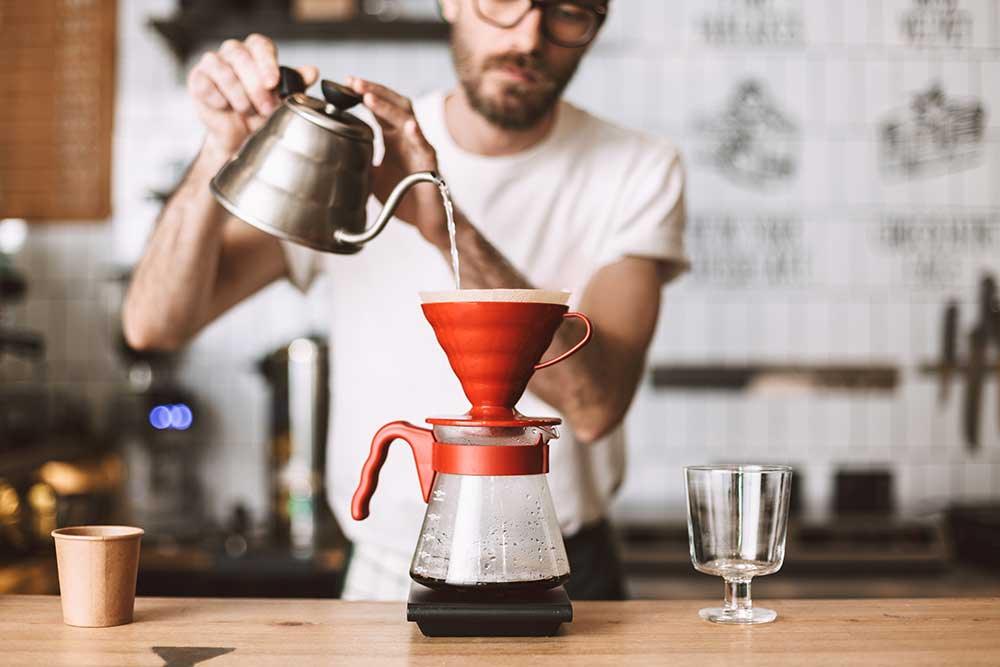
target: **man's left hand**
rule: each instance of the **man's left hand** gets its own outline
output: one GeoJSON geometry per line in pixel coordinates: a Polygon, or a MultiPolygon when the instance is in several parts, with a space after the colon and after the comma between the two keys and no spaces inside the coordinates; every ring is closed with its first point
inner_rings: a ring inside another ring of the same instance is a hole
{"type": "MultiPolygon", "coordinates": [[[[347,83],[355,92],[363,97],[363,102],[372,112],[381,126],[385,147],[385,154],[380,165],[373,169],[373,190],[380,201],[384,202],[397,184],[407,175],[421,171],[438,171],[436,152],[424,136],[417,122],[410,99],[382,85],[354,77],[348,77],[347,83]]],[[[417,184],[400,203],[395,212],[395,216],[417,228],[426,240],[439,247],[448,243],[446,220],[439,192],[432,184],[417,184]]]]}

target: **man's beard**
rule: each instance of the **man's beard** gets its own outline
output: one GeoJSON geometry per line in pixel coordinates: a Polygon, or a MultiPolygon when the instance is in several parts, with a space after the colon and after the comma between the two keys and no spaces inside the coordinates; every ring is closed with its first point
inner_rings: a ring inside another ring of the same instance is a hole
{"type": "Polygon", "coordinates": [[[452,53],[457,74],[469,102],[473,109],[495,126],[509,130],[524,130],[533,127],[552,110],[575,73],[580,60],[576,59],[565,71],[556,72],[537,54],[510,53],[486,57],[482,65],[477,67],[471,50],[453,30],[452,53]],[[492,97],[483,93],[484,76],[489,70],[503,67],[508,65],[529,70],[537,80],[530,87],[514,82],[502,84],[501,94],[492,97]]]}

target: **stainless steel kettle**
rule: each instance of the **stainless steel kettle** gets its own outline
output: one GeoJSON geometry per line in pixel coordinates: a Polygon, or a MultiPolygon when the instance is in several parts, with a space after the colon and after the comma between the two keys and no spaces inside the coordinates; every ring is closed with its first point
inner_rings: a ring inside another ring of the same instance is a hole
{"type": "Polygon", "coordinates": [[[362,101],[351,89],[327,80],[320,82],[324,100],[306,96],[304,80],[295,70],[281,66],[278,93],[284,102],[257,131],[250,135],[232,159],[226,163],[211,181],[213,196],[233,215],[272,235],[322,251],[352,255],[384,229],[399,202],[410,187],[419,182],[444,183],[436,173],[428,171],[411,174],[399,182],[387,199],[377,220],[367,228],[366,204],[371,192],[371,173],[374,133],[366,123],[346,110],[362,101]]]}

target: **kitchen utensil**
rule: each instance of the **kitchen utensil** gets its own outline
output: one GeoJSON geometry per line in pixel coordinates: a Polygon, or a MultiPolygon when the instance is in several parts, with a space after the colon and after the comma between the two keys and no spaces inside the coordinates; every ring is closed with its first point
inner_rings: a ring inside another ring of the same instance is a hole
{"type": "Polygon", "coordinates": [[[983,323],[978,323],[969,334],[969,339],[965,386],[963,404],[963,431],[968,451],[976,451],[979,447],[979,427],[981,419],[981,411],[982,389],[986,368],[986,350],[988,342],[988,332],[983,323]]]}
{"type": "Polygon", "coordinates": [[[410,567],[410,578],[430,588],[498,592],[528,588],[545,589],[561,585],[569,576],[569,564],[545,476],[548,469],[548,442],[557,437],[553,427],[537,426],[509,427],[435,425],[431,431],[401,421],[385,425],[375,437],[352,508],[354,519],[366,518],[369,503],[390,443],[400,438],[413,449],[427,510],[410,567]]]}
{"type": "MultiPolygon", "coordinates": [[[[473,407],[465,415],[437,422],[448,425],[524,426],[539,423],[518,413],[514,408],[534,372],[563,361],[588,343],[592,332],[589,320],[583,314],[567,311],[568,292],[537,290],[469,290],[421,293],[423,311],[473,407]],[[579,342],[555,358],[539,363],[563,319],[579,319],[585,327],[579,342]]],[[[543,418],[539,422],[550,425],[560,421],[543,418]]]]}
{"type": "Polygon", "coordinates": [[[413,451],[423,497],[429,504],[412,563],[411,578],[432,588],[512,589],[529,587],[548,588],[561,584],[569,576],[569,567],[544,473],[548,470],[548,442],[557,437],[554,427],[560,419],[522,417],[514,408],[534,371],[567,358],[590,340],[590,322],[580,313],[567,313],[567,293],[532,290],[466,290],[422,295],[424,311],[474,407],[465,416],[429,418],[432,430],[397,421],[385,426],[376,434],[351,506],[355,520],[365,519],[389,445],[398,438],[407,442],[413,451]],[[580,343],[548,362],[537,363],[549,345],[561,320],[572,317],[586,322],[586,332],[580,343]]]}
{"type": "Polygon", "coordinates": [[[754,624],[772,622],[778,615],[772,610],[753,606],[750,590],[751,578],[777,572],[783,563],[792,469],[786,466],[730,465],[690,466],[685,468],[688,526],[691,559],[696,571],[723,577],[725,581],[725,599],[723,608],[703,608],[699,613],[702,619],[725,624],[754,624]]]}
{"type": "Polygon", "coordinates": [[[957,365],[957,345],[959,306],[957,300],[950,300],[946,306],[942,330],[942,340],[939,383],[939,405],[945,405],[950,395],[952,376],[957,365]]]}
{"type": "MultiPolygon", "coordinates": [[[[992,274],[986,273],[980,281],[979,300],[980,324],[984,327],[986,334],[986,348],[991,347],[995,350],[1000,350],[1000,300],[998,300],[998,293],[996,280],[992,274]]],[[[997,386],[1000,387],[1000,364],[995,356],[992,365],[997,386]]],[[[997,409],[998,419],[1000,419],[1000,400],[998,400],[997,409]]],[[[988,365],[983,370],[985,375],[988,365]]],[[[984,360],[984,365],[990,362],[984,360]]],[[[1000,399],[1000,391],[997,398],[1000,399]]]]}
{"type": "Polygon", "coordinates": [[[466,415],[426,419],[433,429],[420,428],[405,422],[388,423],[376,434],[352,502],[352,516],[364,520],[391,442],[404,439],[413,452],[422,494],[428,507],[410,568],[410,576],[416,583],[411,591],[408,615],[426,634],[550,634],[571,615],[571,607],[561,587],[551,596],[539,596],[542,591],[559,587],[570,575],[569,563],[544,473],[548,471],[548,442],[555,438],[559,418],[521,416],[514,407],[535,371],[566,359],[589,341],[591,328],[585,315],[567,312],[568,293],[537,290],[463,290],[422,294],[424,312],[473,406],[466,415]],[[578,318],[585,324],[581,341],[549,362],[539,362],[565,318],[578,318]],[[468,625],[469,614],[495,622],[468,625]],[[452,595],[458,592],[469,594],[456,602],[452,595]]]}
{"type": "Polygon", "coordinates": [[[86,627],[105,627],[132,623],[141,535],[145,532],[139,528],[124,526],[78,526],[54,530],[51,534],[55,540],[60,593],[64,622],[68,625],[86,627]]]}
{"type": "Polygon", "coordinates": [[[371,169],[374,147],[374,133],[367,123],[346,111],[362,101],[350,88],[325,80],[320,83],[324,100],[306,96],[303,78],[294,70],[282,66],[278,92],[283,102],[261,127],[250,136],[236,154],[211,181],[211,190],[219,202],[233,215],[272,235],[322,251],[345,254],[355,253],[384,229],[402,198],[413,185],[423,182],[443,186],[443,181],[436,173],[427,171],[410,174],[401,180],[387,198],[378,219],[366,228],[366,206],[371,190],[371,169]]]}
{"type": "Polygon", "coordinates": [[[563,586],[545,590],[524,590],[487,595],[482,592],[444,591],[431,589],[413,582],[407,605],[407,620],[416,623],[423,634],[430,637],[442,636],[453,637],[510,636],[553,636],[562,623],[573,622],[572,605],[563,586]]]}
{"type": "Polygon", "coordinates": [[[294,554],[300,557],[308,557],[341,537],[326,499],[324,480],[326,461],[326,441],[329,412],[329,354],[327,344],[319,338],[300,337],[270,353],[259,363],[259,368],[266,378],[271,392],[271,444],[268,465],[271,490],[270,513],[274,538],[278,544],[289,546],[294,554]]]}

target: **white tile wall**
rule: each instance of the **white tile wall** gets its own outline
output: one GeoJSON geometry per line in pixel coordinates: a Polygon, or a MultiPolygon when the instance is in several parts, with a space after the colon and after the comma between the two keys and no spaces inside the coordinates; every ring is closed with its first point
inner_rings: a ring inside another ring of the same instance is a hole
{"type": "MultiPolygon", "coordinates": [[[[1000,440],[993,411],[985,410],[985,443],[979,453],[968,455],[960,440],[958,400],[938,407],[936,384],[917,374],[916,365],[936,354],[941,306],[947,296],[963,299],[963,332],[971,322],[975,282],[983,269],[997,270],[1000,243],[956,248],[946,256],[949,279],[927,284],[914,279],[912,254],[899,254],[877,242],[882,213],[1000,211],[1000,0],[919,3],[914,0],[614,0],[610,22],[567,93],[571,99],[607,117],[671,137],[687,154],[691,218],[731,215],[744,222],[764,213],[799,219],[796,251],[808,265],[802,281],[788,285],[704,283],[695,273],[669,289],[651,356],[653,363],[682,360],[740,363],[750,360],[889,362],[900,365],[902,384],[893,395],[656,393],[644,386],[627,421],[631,438],[628,478],[616,510],[623,514],[655,516],[683,511],[680,465],[709,460],[785,460],[802,467],[807,508],[821,513],[829,504],[830,476],[841,463],[891,463],[897,474],[897,500],[908,510],[923,511],[950,497],[1000,496],[1000,440]],[[907,109],[911,96],[934,81],[942,82],[948,95],[980,97],[988,113],[982,161],[974,168],[910,178],[888,177],[880,170],[879,127],[888,115],[907,109]],[[790,147],[799,165],[793,178],[762,191],[738,185],[703,158],[712,138],[699,130],[697,118],[720,113],[736,85],[750,77],[762,82],[798,131],[790,147]],[[711,17],[732,17],[742,25],[776,19],[797,26],[797,40],[768,46],[744,38],[725,44],[707,42],[700,28],[711,17]],[[901,31],[903,19],[926,4],[934,12],[953,7],[969,19],[970,32],[956,43],[930,33],[916,44],[901,31]]],[[[183,71],[145,21],[174,12],[173,0],[130,0],[120,4],[113,219],[102,224],[35,227],[21,260],[32,281],[32,296],[16,313],[23,325],[44,330],[50,341],[50,377],[83,388],[98,411],[120,376],[112,351],[99,284],[107,270],[137,260],[158,210],[147,191],[164,187],[198,147],[201,131],[183,90],[183,71]]],[[[260,354],[296,334],[321,329],[321,292],[306,301],[287,285],[275,285],[211,326],[186,353],[182,376],[211,402],[214,427],[204,455],[213,511],[220,515],[239,500],[260,511],[266,505],[263,471],[267,392],[253,365],[260,354]]],[[[316,64],[331,79],[358,72],[414,95],[455,81],[444,45],[281,44],[283,62],[316,64]]],[[[738,252],[757,259],[769,257],[770,247],[750,238],[738,252]]],[[[723,251],[709,244],[695,262],[723,251]]],[[[984,405],[996,405],[995,388],[989,388],[984,405]]]]}

